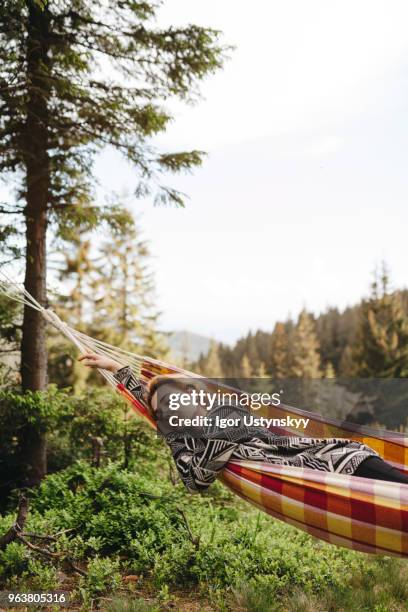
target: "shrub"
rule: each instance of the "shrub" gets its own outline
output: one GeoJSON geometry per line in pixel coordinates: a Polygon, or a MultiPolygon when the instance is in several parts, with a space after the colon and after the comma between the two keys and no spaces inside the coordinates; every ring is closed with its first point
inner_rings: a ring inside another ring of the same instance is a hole
{"type": "Polygon", "coordinates": [[[70,389],[59,389],[54,385],[50,385],[47,391],[22,393],[15,390],[0,390],[0,480],[5,500],[10,491],[23,485],[26,469],[21,435],[27,424],[41,432],[47,433],[48,443],[48,466],[50,473],[64,469],[77,460],[92,460],[92,438],[101,438],[103,442],[103,459],[105,463],[109,460],[120,461],[125,467],[131,467],[143,458],[150,462],[157,463],[158,458],[163,458],[166,452],[148,426],[136,418],[129,418],[129,408],[118,394],[108,387],[96,388],[87,388],[81,395],[74,395],[70,389]]]}
{"type": "Polygon", "coordinates": [[[119,561],[106,558],[96,557],[90,561],[87,568],[87,576],[80,579],[79,588],[85,590],[88,597],[94,597],[99,595],[102,593],[113,591],[119,587],[121,583],[121,576],[119,572],[119,561]]]}
{"type": "Polygon", "coordinates": [[[273,592],[283,593],[289,588],[299,587],[308,592],[318,593],[328,586],[340,585],[349,571],[356,570],[361,562],[361,556],[351,551],[326,545],[291,527],[275,521],[245,505],[245,512],[234,507],[215,505],[210,496],[188,496],[181,485],[174,487],[158,475],[129,472],[113,462],[99,470],[82,461],[61,472],[47,477],[40,487],[32,502],[33,511],[57,530],[72,529],[64,544],[73,554],[86,560],[95,556],[121,558],[124,569],[151,579],[158,588],[168,585],[188,586],[197,585],[211,585],[213,589],[225,589],[244,582],[262,579],[273,592]],[[187,527],[181,510],[187,519],[187,527]]]}

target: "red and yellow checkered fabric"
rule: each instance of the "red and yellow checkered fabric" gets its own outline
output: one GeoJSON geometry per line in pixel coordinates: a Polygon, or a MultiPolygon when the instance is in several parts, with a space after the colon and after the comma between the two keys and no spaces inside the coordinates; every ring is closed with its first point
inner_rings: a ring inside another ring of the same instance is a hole
{"type": "MultiPolygon", "coordinates": [[[[252,461],[231,461],[224,470],[221,479],[225,485],[242,498],[271,515],[328,542],[363,552],[408,557],[408,485],[399,484],[314,470],[280,466],[252,461]]],[[[408,472],[408,437],[394,432],[380,431],[333,419],[325,419],[321,415],[282,405],[268,408],[268,418],[280,418],[284,415],[309,418],[308,429],[303,431],[275,429],[277,434],[323,438],[334,437],[358,440],[373,448],[386,460],[402,471],[408,472]]],[[[146,381],[157,375],[179,373],[187,376],[192,374],[168,365],[146,360],[138,374],[146,381]]],[[[143,405],[119,384],[119,389],[140,413],[153,423],[143,405]]],[[[223,386],[217,385],[221,391],[223,386]]]]}

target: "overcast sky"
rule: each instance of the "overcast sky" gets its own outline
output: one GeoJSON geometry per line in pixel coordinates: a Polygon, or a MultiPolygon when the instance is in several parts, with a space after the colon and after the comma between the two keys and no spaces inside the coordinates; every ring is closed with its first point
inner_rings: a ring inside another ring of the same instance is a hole
{"type": "MultiPolygon", "coordinates": [[[[290,0],[165,0],[159,23],[177,25],[191,23],[222,29],[225,41],[237,46],[224,70],[202,82],[203,101],[195,107],[175,105],[175,122],[157,144],[168,150],[202,148],[210,153],[202,168],[189,175],[171,179],[172,184],[191,196],[186,209],[154,208],[150,202],[136,202],[131,209],[141,216],[141,225],[154,253],[159,308],[163,312],[161,324],[164,329],[185,329],[231,342],[251,329],[271,329],[277,320],[296,314],[305,306],[317,314],[331,304],[341,307],[357,302],[367,291],[373,269],[383,258],[390,264],[394,287],[406,287],[408,256],[407,236],[408,54],[408,5],[406,1],[290,0]]],[[[113,153],[106,153],[97,162],[97,172],[105,190],[133,191],[137,180],[131,168],[113,153]]]]}

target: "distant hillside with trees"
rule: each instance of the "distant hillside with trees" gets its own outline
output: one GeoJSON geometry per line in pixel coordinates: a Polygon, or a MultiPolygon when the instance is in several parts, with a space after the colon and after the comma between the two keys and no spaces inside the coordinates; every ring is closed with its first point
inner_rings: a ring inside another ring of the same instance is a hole
{"type": "Polygon", "coordinates": [[[197,360],[201,354],[206,354],[211,346],[211,338],[206,336],[184,330],[168,332],[167,337],[167,341],[171,354],[171,358],[179,362],[182,366],[187,365],[193,361],[197,360]]]}
{"type": "MultiPolygon", "coordinates": [[[[374,420],[391,427],[401,426],[406,421],[406,403],[403,394],[403,384],[390,386],[393,380],[408,377],[408,290],[390,290],[389,274],[384,270],[376,275],[370,287],[370,294],[357,305],[341,310],[332,306],[316,317],[306,310],[302,311],[296,320],[290,319],[276,322],[272,331],[256,330],[239,339],[234,346],[212,343],[208,352],[189,366],[194,371],[215,378],[242,379],[267,377],[275,380],[294,379],[341,379],[350,391],[357,391],[357,379],[386,379],[380,384],[382,391],[376,386],[372,414],[365,415],[368,420],[374,420]]],[[[367,380],[363,385],[366,394],[370,391],[367,380]]],[[[341,415],[351,418],[349,413],[341,415]]]]}
{"type": "Polygon", "coordinates": [[[339,311],[338,307],[330,307],[318,316],[304,309],[295,320],[277,321],[272,331],[256,330],[241,338],[232,347],[222,343],[212,343],[207,353],[202,353],[197,361],[190,365],[208,376],[214,376],[214,368],[226,377],[267,376],[274,378],[307,378],[360,376],[365,377],[400,377],[408,375],[408,290],[390,291],[388,273],[381,273],[375,277],[370,289],[370,295],[358,304],[339,311]]]}

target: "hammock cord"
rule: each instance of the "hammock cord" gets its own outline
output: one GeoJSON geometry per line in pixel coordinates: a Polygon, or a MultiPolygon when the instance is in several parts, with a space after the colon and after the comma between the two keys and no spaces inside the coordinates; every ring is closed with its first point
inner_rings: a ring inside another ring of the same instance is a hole
{"type": "MultiPolygon", "coordinates": [[[[14,281],[2,270],[0,270],[0,293],[17,302],[25,306],[31,307],[42,314],[46,320],[50,324],[69,339],[78,349],[82,355],[91,352],[113,359],[118,362],[121,366],[130,366],[139,377],[143,364],[149,363],[154,367],[164,367],[166,364],[154,359],[144,356],[140,356],[129,351],[92,337],[71,327],[60,319],[56,313],[51,309],[43,306],[27,291],[22,283],[18,283],[14,281]]],[[[117,387],[117,383],[109,371],[97,369],[113,387],[117,387]]],[[[191,374],[183,370],[176,368],[180,373],[191,374]]]]}
{"type": "MultiPolygon", "coordinates": [[[[228,463],[220,477],[223,483],[243,499],[271,515],[330,543],[367,553],[385,554],[408,558],[408,486],[314,470],[269,464],[260,462],[248,462],[235,460],[228,463]]],[[[138,377],[145,381],[158,374],[180,373],[185,376],[199,377],[193,373],[148,357],[133,354],[129,351],[115,347],[104,341],[92,338],[84,333],[74,329],[61,320],[54,311],[39,304],[21,284],[14,282],[0,269],[0,293],[21,304],[41,312],[45,319],[72,342],[83,355],[90,351],[114,359],[121,365],[129,365],[138,377]]],[[[376,448],[384,458],[397,468],[408,472],[408,437],[394,432],[377,431],[333,419],[325,418],[315,413],[281,405],[274,409],[273,416],[282,416],[282,409],[293,416],[306,416],[310,419],[311,437],[321,438],[334,437],[352,437],[376,448]]],[[[144,405],[133,397],[123,386],[117,383],[110,371],[98,370],[106,381],[120,392],[133,406],[136,412],[144,416],[154,427],[154,423],[144,405]]],[[[285,435],[299,435],[295,430],[279,428],[285,435]]],[[[231,387],[220,385],[225,390],[231,391],[231,387]]]]}

